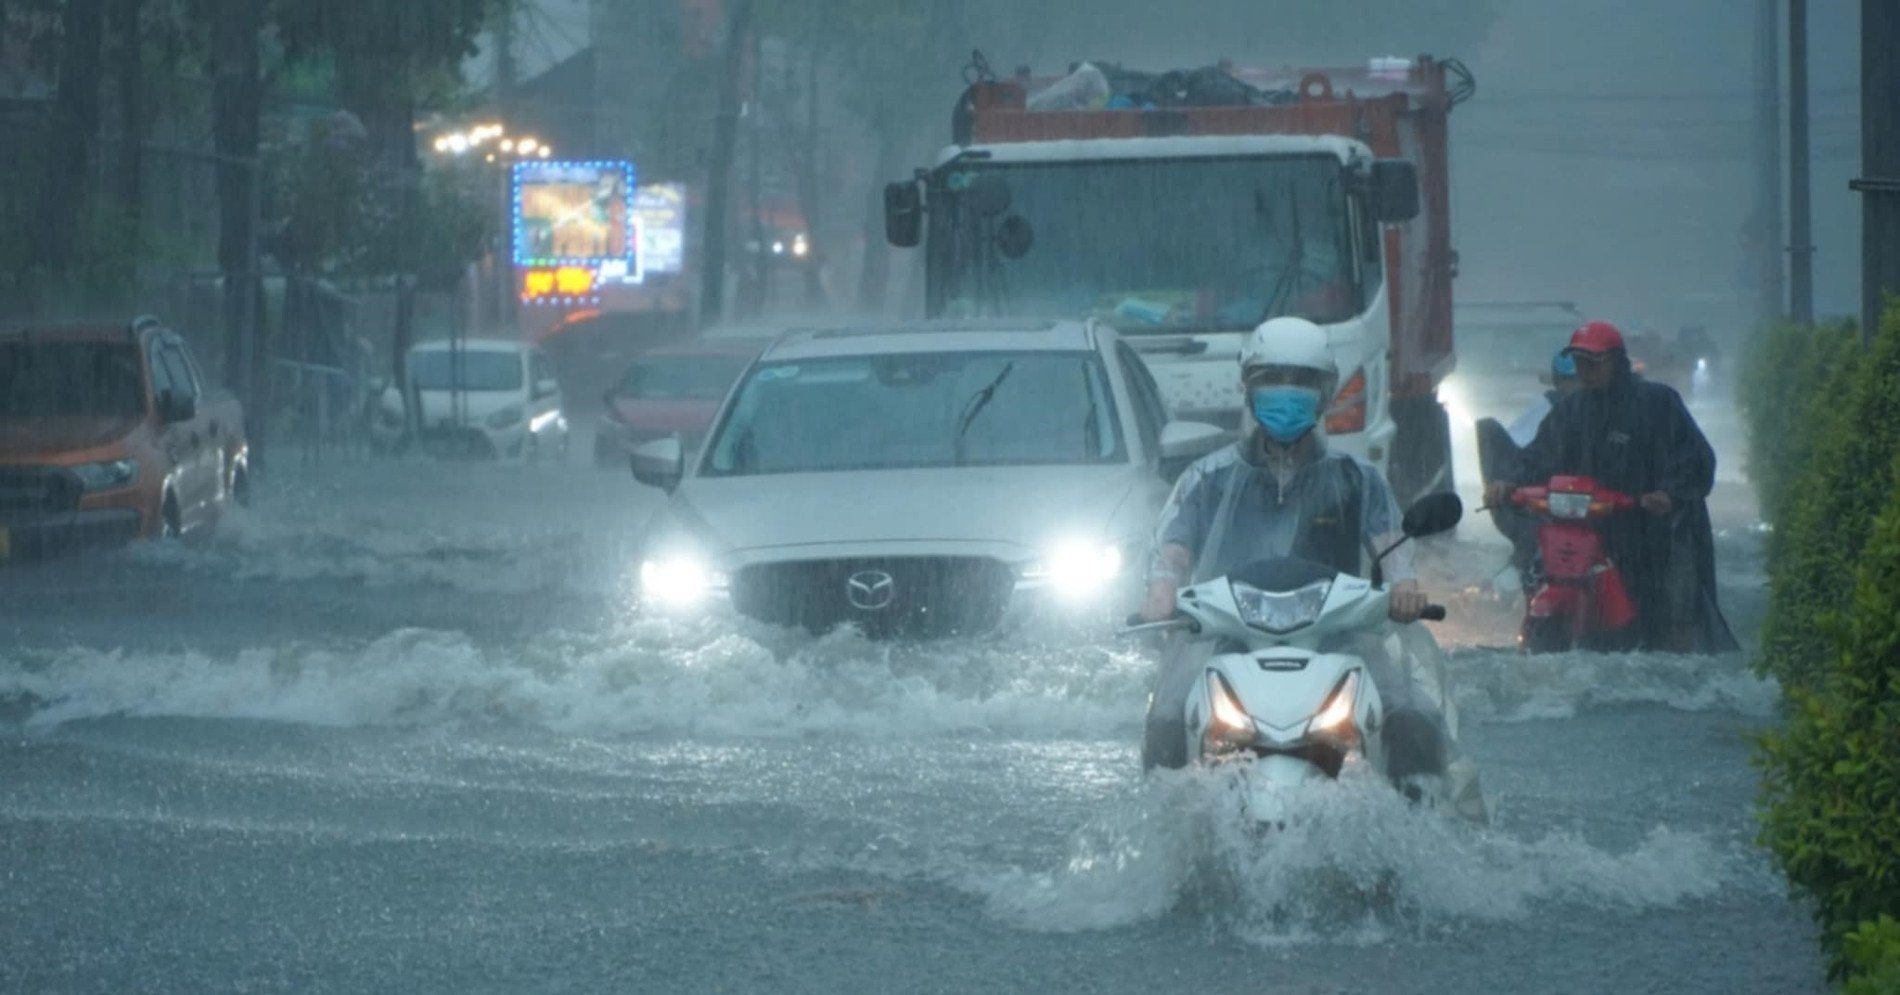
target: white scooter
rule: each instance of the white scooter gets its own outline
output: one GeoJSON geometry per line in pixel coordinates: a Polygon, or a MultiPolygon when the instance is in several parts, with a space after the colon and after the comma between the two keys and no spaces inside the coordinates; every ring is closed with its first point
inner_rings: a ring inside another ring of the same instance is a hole
{"type": "MultiPolygon", "coordinates": [[[[1371,638],[1394,650],[1396,630],[1388,615],[1389,597],[1375,562],[1372,580],[1337,573],[1325,565],[1299,559],[1270,559],[1181,590],[1175,618],[1143,625],[1132,618],[1122,635],[1180,630],[1194,635],[1207,654],[1199,688],[1189,691],[1185,706],[1186,756],[1207,764],[1245,763],[1241,778],[1248,812],[1257,821],[1271,824],[1286,819],[1288,789],[1309,782],[1337,779],[1349,763],[1363,762],[1416,801],[1446,805],[1477,821],[1484,822],[1483,805],[1469,762],[1456,755],[1454,707],[1442,685],[1426,690],[1442,703],[1442,723],[1410,709],[1389,714],[1367,658],[1352,651],[1355,641],[1371,638]]],[[[1463,506],[1455,494],[1433,494],[1407,511],[1402,528],[1406,540],[1447,531],[1462,518],[1463,506]]],[[[1442,621],[1445,608],[1432,604],[1421,618],[1442,621]]],[[[1396,664],[1393,670],[1413,680],[1411,669],[1396,664]]]]}

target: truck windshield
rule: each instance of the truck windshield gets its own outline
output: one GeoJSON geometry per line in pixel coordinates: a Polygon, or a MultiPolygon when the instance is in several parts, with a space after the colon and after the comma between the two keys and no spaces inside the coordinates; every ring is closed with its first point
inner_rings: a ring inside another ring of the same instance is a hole
{"type": "Polygon", "coordinates": [[[450,350],[421,350],[411,353],[408,363],[410,376],[418,390],[453,390],[459,381],[461,389],[468,391],[518,391],[523,385],[522,357],[517,353],[480,350],[464,350],[457,354],[450,350]]]}
{"type": "Polygon", "coordinates": [[[930,310],[939,315],[1002,314],[1096,317],[1127,333],[1250,328],[1269,316],[1298,315],[1322,322],[1341,321],[1357,312],[1363,298],[1352,262],[1351,224],[1341,165],[1332,155],[1016,163],[958,162],[936,175],[930,246],[930,310]],[[996,249],[1001,218],[980,216],[965,193],[985,174],[1004,179],[1010,193],[1007,215],[1019,215],[1029,223],[1034,239],[1021,259],[1008,259],[996,249]]]}
{"type": "Polygon", "coordinates": [[[144,411],[144,391],[138,351],[132,343],[96,342],[0,342],[0,420],[42,417],[91,417],[136,418],[144,411]]]}
{"type": "Polygon", "coordinates": [[[1114,405],[1101,363],[1089,353],[911,353],[762,364],[747,378],[712,441],[705,474],[715,476],[976,465],[1038,465],[1117,462],[1125,458],[1114,405]]]}

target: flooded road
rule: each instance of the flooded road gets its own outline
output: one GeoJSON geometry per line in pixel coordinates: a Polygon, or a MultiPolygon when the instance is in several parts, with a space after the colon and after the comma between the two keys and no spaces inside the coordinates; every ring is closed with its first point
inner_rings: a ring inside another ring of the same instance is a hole
{"type": "MultiPolygon", "coordinates": [[[[1810,920],[1754,847],[1749,736],[1772,721],[1777,693],[1734,658],[1520,656],[1508,649],[1512,608],[1484,590],[1504,555],[1477,519],[1421,559],[1455,618],[1441,629],[1494,824],[1478,832],[1408,810],[1391,793],[1331,784],[1312,798],[1315,820],[1265,842],[1242,834],[1219,777],[1201,771],[1143,781],[1136,756],[1150,661],[1097,626],[1031,625],[975,640],[910,646],[778,632],[726,617],[680,622],[633,611],[634,537],[655,496],[619,474],[579,466],[525,468],[334,460],[321,467],[285,466],[213,541],[0,570],[0,921],[0,992],[1184,991],[1202,987],[1275,992],[1823,992],[1810,920]]],[[[1725,606],[1748,635],[1761,607],[1760,537],[1728,475],[1717,503],[1725,606]]]]}

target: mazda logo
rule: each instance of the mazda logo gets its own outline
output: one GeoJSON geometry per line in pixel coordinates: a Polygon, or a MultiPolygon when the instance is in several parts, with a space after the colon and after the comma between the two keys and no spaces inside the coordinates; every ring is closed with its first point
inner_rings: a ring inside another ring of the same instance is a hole
{"type": "Polygon", "coordinates": [[[877,570],[865,570],[854,574],[847,580],[847,597],[852,606],[864,611],[878,611],[889,607],[895,599],[895,580],[890,574],[877,570]]]}

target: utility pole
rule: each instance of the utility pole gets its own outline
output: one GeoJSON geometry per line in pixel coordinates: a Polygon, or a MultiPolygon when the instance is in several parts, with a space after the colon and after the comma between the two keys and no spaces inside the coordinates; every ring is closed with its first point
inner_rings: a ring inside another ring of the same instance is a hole
{"type": "Polygon", "coordinates": [[[751,31],[753,0],[737,0],[727,8],[728,20],[722,58],[719,98],[708,180],[701,266],[700,324],[704,327],[717,323],[723,316],[731,176],[736,147],[740,82],[746,44],[751,31]]]}
{"type": "Polygon", "coordinates": [[[1755,218],[1758,224],[1754,266],[1757,276],[1759,318],[1767,323],[1777,320],[1785,314],[1782,256],[1784,249],[1781,192],[1779,45],[1781,26],[1777,13],[1777,0],[1758,0],[1755,45],[1757,84],[1755,128],[1757,145],[1755,218]]]}
{"type": "MultiPolygon", "coordinates": [[[[495,323],[501,329],[515,325],[516,278],[514,269],[512,215],[512,168],[505,158],[496,164],[500,174],[498,199],[499,203],[496,246],[493,266],[495,323]]],[[[517,12],[513,2],[501,4],[495,28],[496,61],[494,94],[499,124],[510,134],[517,132],[514,109],[518,70],[515,54],[515,20],[517,12]]]]}
{"type": "Polygon", "coordinates": [[[1870,343],[1877,328],[1886,294],[1900,293],[1900,131],[1894,119],[1895,108],[1900,106],[1900,58],[1896,58],[1896,46],[1900,46],[1900,12],[1890,0],[1861,0],[1862,71],[1861,76],[1862,176],[1850,183],[1850,188],[1863,194],[1862,343],[1870,343]]]}
{"type": "Polygon", "coordinates": [[[1813,256],[1811,206],[1807,0],[1788,0],[1788,43],[1790,123],[1789,130],[1789,218],[1791,242],[1789,248],[1790,315],[1796,324],[1808,326],[1813,324],[1813,256]]]}

